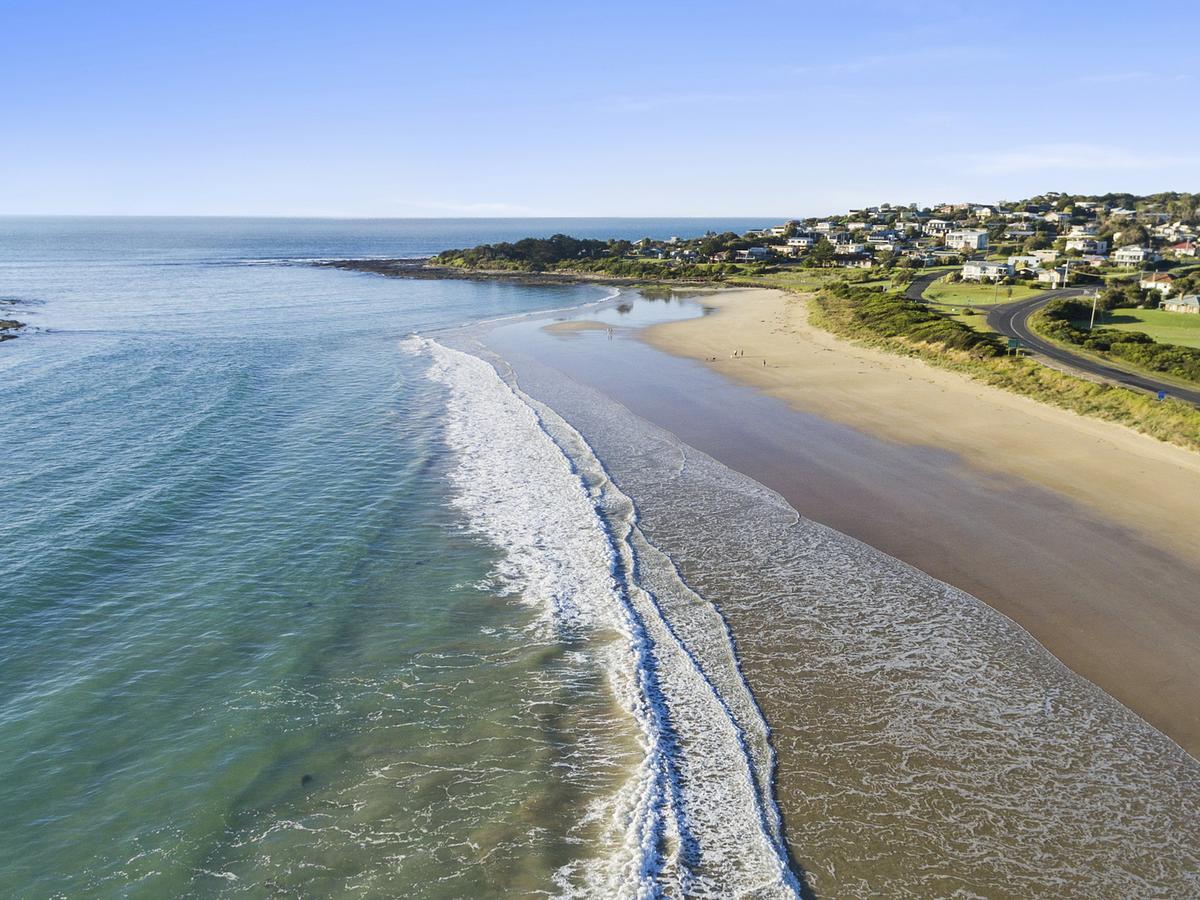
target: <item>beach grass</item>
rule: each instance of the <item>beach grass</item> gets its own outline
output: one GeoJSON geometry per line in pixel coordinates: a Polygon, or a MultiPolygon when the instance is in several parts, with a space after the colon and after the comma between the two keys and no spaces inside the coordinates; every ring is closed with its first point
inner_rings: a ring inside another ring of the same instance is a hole
{"type": "Polygon", "coordinates": [[[957,326],[955,332],[936,329],[912,316],[907,308],[912,305],[895,295],[882,295],[871,291],[823,290],[813,295],[810,321],[832,333],[905,355],[916,356],[934,365],[957,371],[977,380],[1083,415],[1120,423],[1155,438],[1194,450],[1200,450],[1200,410],[1187,403],[1171,398],[1161,401],[1149,395],[1113,385],[1098,383],[1053,369],[1029,359],[987,353],[988,336],[975,330],[977,341],[960,333],[974,331],[969,325],[942,315],[945,322],[957,326]]]}

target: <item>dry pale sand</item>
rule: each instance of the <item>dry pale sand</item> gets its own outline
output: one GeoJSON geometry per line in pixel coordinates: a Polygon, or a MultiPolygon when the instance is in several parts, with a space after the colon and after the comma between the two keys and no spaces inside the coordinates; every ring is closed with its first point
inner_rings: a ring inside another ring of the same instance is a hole
{"type": "Polygon", "coordinates": [[[1200,455],[1150,438],[1119,425],[1077,415],[909,358],[850,343],[809,324],[805,299],[781,291],[750,289],[730,291],[704,299],[719,312],[702,318],[652,326],[642,336],[661,350],[706,361],[720,373],[765,391],[799,409],[849,424],[886,439],[951,451],[981,470],[1016,476],[1051,489],[1194,560],[1200,560],[1200,455]]]}
{"type": "MultiPolygon", "coordinates": [[[[1130,576],[1179,563],[1161,582],[1172,587],[1129,597],[1127,588],[1076,590],[1092,574],[1067,564],[1045,573],[1046,592],[1007,591],[992,578],[985,600],[1021,624],[1069,666],[1093,680],[1177,740],[1194,755],[1200,755],[1200,585],[1192,575],[1200,570],[1200,454],[1162,443],[1118,425],[1082,417],[926,364],[841,340],[809,324],[805,299],[779,291],[749,289],[724,291],[703,301],[717,311],[705,317],[649,327],[641,336],[658,349],[702,361],[721,374],[773,396],[799,410],[842,423],[896,444],[950,451],[963,463],[962,468],[1003,491],[1006,485],[1032,485],[1062,497],[1096,519],[1098,529],[1062,536],[1077,548],[1076,559],[1088,560],[1088,535],[1110,525],[1129,532],[1128,557],[1116,565],[1130,576]]],[[[915,549],[911,554],[890,550],[918,567],[939,568],[936,550],[915,549]]],[[[999,518],[993,543],[1018,546],[1021,535],[1005,535],[999,518]]],[[[987,581],[968,573],[960,579],[940,575],[970,590],[987,581]]],[[[1107,534],[1105,555],[1127,550],[1107,534]]],[[[974,516],[989,516],[986,508],[946,512],[974,516]]],[[[1008,503],[1022,503],[1020,490],[1005,492],[1008,503]]],[[[853,514],[838,527],[852,532],[853,514]]]]}

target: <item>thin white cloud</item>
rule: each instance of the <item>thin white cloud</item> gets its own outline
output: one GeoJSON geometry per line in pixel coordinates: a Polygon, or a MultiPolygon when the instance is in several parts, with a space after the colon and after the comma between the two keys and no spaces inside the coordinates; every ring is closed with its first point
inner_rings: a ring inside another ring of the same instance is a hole
{"type": "Polygon", "coordinates": [[[969,173],[995,175],[1051,171],[1130,171],[1181,168],[1200,166],[1200,156],[1159,154],[1119,147],[1080,143],[1054,143],[978,153],[963,154],[955,159],[969,173]]]}

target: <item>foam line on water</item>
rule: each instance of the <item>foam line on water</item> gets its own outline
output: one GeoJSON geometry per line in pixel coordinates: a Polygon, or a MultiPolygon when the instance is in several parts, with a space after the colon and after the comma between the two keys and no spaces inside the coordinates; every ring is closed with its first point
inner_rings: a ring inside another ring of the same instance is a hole
{"type": "MultiPolygon", "coordinates": [[[[488,362],[426,339],[409,339],[406,349],[430,355],[430,377],[448,387],[446,439],[456,456],[456,503],[471,526],[503,552],[496,573],[505,590],[542,610],[541,623],[568,639],[581,639],[606,660],[615,697],[634,720],[643,758],[605,809],[615,839],[600,859],[565,866],[559,881],[565,893],[602,896],[711,895],[795,896],[799,888],[788,864],[764,767],[749,750],[744,701],[737,716],[671,618],[667,604],[639,580],[642,565],[658,565],[658,583],[686,597],[687,587],[664,580],[661,556],[637,529],[634,504],[613,483],[581,437],[554,413],[506,382],[488,362]]],[[[755,729],[765,735],[765,724],[754,706],[755,729]]],[[[733,656],[727,629],[719,622],[720,636],[733,656]]],[[[690,602],[698,608],[708,605],[691,593],[690,602]]]]}
{"type": "MultiPolygon", "coordinates": [[[[572,303],[565,306],[533,311],[512,313],[481,319],[472,323],[470,327],[491,326],[531,319],[538,319],[562,313],[577,313],[600,307],[618,298],[625,292],[625,288],[617,287],[611,289],[606,295],[595,300],[579,303],[572,303]]],[[[461,332],[463,325],[459,323],[423,331],[426,336],[440,334],[444,332],[461,332]]],[[[422,339],[414,333],[407,341],[417,341],[422,339]]]]}

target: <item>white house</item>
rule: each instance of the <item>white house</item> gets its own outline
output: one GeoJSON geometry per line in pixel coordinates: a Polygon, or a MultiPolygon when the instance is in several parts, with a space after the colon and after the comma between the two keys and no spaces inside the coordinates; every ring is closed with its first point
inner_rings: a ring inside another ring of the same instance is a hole
{"type": "Polygon", "coordinates": [[[1167,311],[1183,313],[1200,314],[1200,295],[1190,295],[1176,298],[1170,298],[1163,301],[1162,308],[1167,311]]]}
{"type": "Polygon", "coordinates": [[[835,259],[838,265],[848,268],[855,268],[870,269],[873,265],[873,260],[871,256],[851,255],[844,256],[839,254],[835,259]]]}
{"type": "Polygon", "coordinates": [[[1174,277],[1168,273],[1149,273],[1141,278],[1139,282],[1139,288],[1143,290],[1156,290],[1165,296],[1170,292],[1174,279],[1174,277]]]}
{"type": "Polygon", "coordinates": [[[740,262],[748,262],[765,260],[769,254],[768,248],[759,246],[736,251],[736,260],[740,262]]]}
{"type": "Polygon", "coordinates": [[[1159,254],[1150,249],[1138,246],[1121,247],[1113,253],[1111,258],[1113,262],[1119,265],[1140,265],[1161,259],[1159,254]]]}
{"type": "Polygon", "coordinates": [[[816,243],[818,239],[814,236],[805,234],[806,235],[796,235],[787,239],[786,244],[790,247],[796,248],[800,250],[807,250],[812,248],[816,243]]]}
{"type": "Polygon", "coordinates": [[[1010,277],[1015,273],[1013,267],[1008,263],[1004,263],[984,261],[968,261],[963,265],[961,274],[962,280],[979,282],[986,281],[997,281],[1010,277]]]}
{"type": "Polygon", "coordinates": [[[1089,237],[1082,236],[1067,240],[1066,245],[1066,250],[1076,250],[1082,253],[1100,255],[1106,253],[1108,248],[1107,241],[1099,240],[1089,237]]]}
{"type": "Polygon", "coordinates": [[[1033,255],[1016,255],[1008,257],[1007,262],[1015,271],[1030,270],[1035,270],[1039,268],[1042,260],[1038,257],[1033,255]]]}
{"type": "Polygon", "coordinates": [[[988,234],[987,230],[969,229],[947,231],[945,238],[945,246],[949,248],[973,250],[985,250],[988,245],[988,234]]]}
{"type": "Polygon", "coordinates": [[[1056,267],[1056,268],[1045,270],[1040,270],[1037,275],[1038,282],[1048,284],[1053,288],[1057,288],[1065,285],[1068,277],[1068,271],[1066,267],[1056,267]]]}
{"type": "Polygon", "coordinates": [[[925,234],[930,235],[940,235],[950,231],[952,227],[952,223],[946,220],[933,218],[925,222],[922,229],[925,234]]]}

